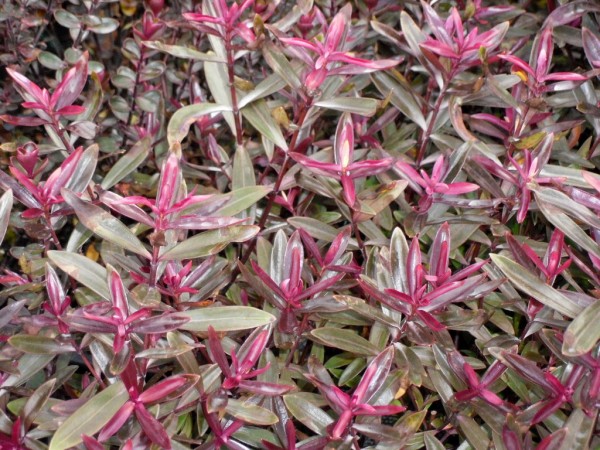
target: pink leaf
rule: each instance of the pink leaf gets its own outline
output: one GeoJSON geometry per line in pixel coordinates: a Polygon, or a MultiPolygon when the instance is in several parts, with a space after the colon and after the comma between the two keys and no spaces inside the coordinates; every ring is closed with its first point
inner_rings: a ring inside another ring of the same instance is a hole
{"type": "Polygon", "coordinates": [[[179,375],[167,378],[161,381],[147,389],[139,395],[138,400],[145,404],[150,404],[167,398],[171,394],[182,387],[190,381],[188,377],[179,375]]]}
{"type": "Polygon", "coordinates": [[[24,116],[20,117],[9,115],[0,115],[0,120],[12,125],[19,126],[39,126],[48,123],[48,120],[37,117],[24,116]]]}
{"type": "Polygon", "coordinates": [[[129,418],[134,410],[135,404],[133,401],[127,401],[102,429],[99,434],[98,439],[101,443],[107,440],[121,429],[121,428],[129,418]]]}
{"type": "Polygon", "coordinates": [[[584,50],[588,61],[592,67],[600,67],[600,38],[594,33],[584,26],[582,29],[582,37],[584,50]]]}
{"type": "Polygon", "coordinates": [[[169,436],[161,423],[148,412],[142,404],[137,404],[135,408],[135,414],[144,432],[151,441],[156,444],[162,449],[169,450],[172,448],[169,436]]]}
{"type": "Polygon", "coordinates": [[[538,45],[532,48],[532,58],[531,56],[532,65],[535,69],[535,75],[537,80],[541,80],[548,72],[550,67],[554,46],[552,34],[552,28],[546,27],[542,32],[539,38],[538,45]]]}
{"type": "Polygon", "coordinates": [[[36,101],[40,103],[45,104],[45,97],[41,88],[23,75],[16,71],[12,69],[7,68],[6,70],[18,87],[17,89],[21,95],[26,101],[31,100],[36,101]]]}
{"type": "Polygon", "coordinates": [[[340,48],[343,44],[347,29],[351,19],[352,7],[348,2],[336,15],[331,22],[327,31],[325,45],[325,51],[330,53],[340,48]]]}
{"type": "Polygon", "coordinates": [[[68,115],[79,114],[85,110],[83,107],[75,107],[81,110],[75,113],[75,109],[70,110],[66,108],[74,103],[81,93],[86,83],[88,75],[88,53],[84,52],[75,65],[64,76],[52,95],[50,102],[52,109],[56,111],[65,110],[61,115],[68,115]]]}
{"type": "Polygon", "coordinates": [[[179,182],[181,170],[180,165],[179,158],[176,154],[171,152],[163,165],[159,185],[159,190],[157,195],[156,206],[160,212],[165,212],[174,203],[176,194],[179,187],[179,182]]]}

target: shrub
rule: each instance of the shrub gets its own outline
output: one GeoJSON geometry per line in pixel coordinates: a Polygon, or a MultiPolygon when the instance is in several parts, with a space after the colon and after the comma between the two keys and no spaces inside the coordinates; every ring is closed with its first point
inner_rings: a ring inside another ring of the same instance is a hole
{"type": "Polygon", "coordinates": [[[6,68],[1,79],[0,254],[0,449],[136,448],[264,449],[599,449],[597,417],[600,404],[600,249],[599,104],[596,88],[600,71],[600,6],[594,1],[497,3],[478,0],[446,2],[218,0],[191,1],[5,0],[0,7],[0,57],[6,68]]]}

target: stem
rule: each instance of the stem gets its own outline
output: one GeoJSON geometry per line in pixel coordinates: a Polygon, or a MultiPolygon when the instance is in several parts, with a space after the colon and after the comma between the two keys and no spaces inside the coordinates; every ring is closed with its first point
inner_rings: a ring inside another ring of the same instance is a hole
{"type": "Polygon", "coordinates": [[[307,330],[308,320],[309,313],[305,313],[303,316],[302,321],[298,329],[294,342],[286,359],[285,365],[286,369],[292,363],[294,354],[298,347],[303,334],[307,330]]]}
{"type": "Polygon", "coordinates": [[[44,209],[44,218],[46,222],[46,224],[51,234],[52,239],[55,246],[58,250],[62,250],[63,248],[57,235],[55,231],[52,226],[50,213],[48,208],[47,205],[44,209]]]}
{"type": "Polygon", "coordinates": [[[38,30],[38,31],[34,39],[33,45],[31,46],[35,48],[47,26],[49,22],[53,5],[53,1],[55,0],[49,0],[47,6],[46,12],[45,14],[44,21],[38,30]]]}
{"type": "Polygon", "coordinates": [[[155,245],[153,245],[153,251],[150,270],[149,279],[149,286],[151,287],[155,287],[156,285],[157,268],[158,264],[159,252],[159,247],[155,245]]]}
{"type": "MultiPolygon", "coordinates": [[[[275,199],[279,191],[285,175],[287,171],[287,166],[290,160],[289,153],[293,151],[297,143],[298,136],[311,105],[311,100],[306,104],[305,104],[300,112],[298,122],[298,127],[293,136],[288,151],[285,156],[281,169],[273,189],[269,195],[267,203],[264,209],[258,224],[261,231],[263,230],[271,210],[274,204],[275,199]]],[[[240,260],[242,264],[246,263],[250,257],[256,246],[257,240],[257,236],[250,241],[250,242],[246,251],[240,260]]],[[[232,272],[230,281],[222,290],[222,294],[225,295],[225,294],[233,284],[240,273],[240,269],[237,265],[232,272]]]]}
{"type": "Polygon", "coordinates": [[[437,119],[441,105],[445,97],[445,95],[448,89],[448,84],[446,84],[440,93],[433,108],[432,115],[428,125],[427,129],[421,136],[421,140],[416,162],[420,165],[425,155],[425,151],[431,135],[433,131],[433,128],[437,119]]]}
{"type": "MultiPolygon", "coordinates": [[[[145,57],[145,46],[141,46],[140,53],[140,57],[136,66],[136,73],[132,99],[132,104],[130,109],[128,115],[126,123],[126,128],[130,127],[134,112],[135,112],[136,104],[135,100],[137,96],[140,83],[140,77],[145,57]]],[[[121,147],[124,147],[127,141],[127,135],[125,130],[121,144],[121,147]]]]}
{"type": "Polygon", "coordinates": [[[89,360],[73,338],[70,338],[70,342],[76,350],[76,351],[92,375],[97,380],[99,384],[103,389],[106,388],[106,385],[99,374],[98,374],[89,360]]]}
{"type": "Polygon", "coordinates": [[[234,118],[236,134],[236,142],[238,146],[241,146],[243,142],[242,137],[243,132],[242,127],[241,115],[238,106],[237,94],[235,86],[235,79],[234,66],[235,62],[234,55],[234,50],[231,44],[232,36],[232,30],[228,27],[225,37],[225,44],[227,56],[228,84],[229,84],[231,100],[234,118]]]}

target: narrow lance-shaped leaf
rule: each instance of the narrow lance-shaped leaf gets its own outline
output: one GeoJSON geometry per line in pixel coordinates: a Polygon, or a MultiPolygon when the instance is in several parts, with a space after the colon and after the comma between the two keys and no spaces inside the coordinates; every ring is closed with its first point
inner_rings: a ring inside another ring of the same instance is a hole
{"type": "Polygon", "coordinates": [[[189,259],[202,257],[218,253],[228,245],[233,242],[244,242],[254,237],[259,231],[258,226],[242,225],[236,225],[216,230],[211,230],[194,236],[180,243],[159,257],[161,261],[189,259]]]}
{"type": "Polygon", "coordinates": [[[66,421],[62,423],[54,435],[50,443],[49,450],[62,450],[73,447],[82,442],[82,435],[92,435],[99,431],[117,412],[129,398],[128,392],[123,383],[120,381],[105,389],[101,392],[89,400],[69,417],[66,421]]]}
{"type": "Polygon", "coordinates": [[[146,136],[136,143],[131,150],[124,155],[113,165],[108,173],[104,178],[101,184],[103,189],[109,189],[117,183],[124,179],[128,175],[134,171],[148,156],[150,149],[150,138],[146,136]]]}
{"type": "Polygon", "coordinates": [[[190,125],[194,123],[196,120],[205,115],[220,113],[227,111],[231,111],[231,107],[212,103],[199,103],[183,107],[174,113],[169,122],[167,129],[167,138],[170,146],[173,147],[176,143],[181,143],[188,133],[190,125]]]}
{"type": "Polygon", "coordinates": [[[288,145],[281,131],[280,127],[274,119],[268,106],[264,100],[258,100],[242,109],[242,114],[258,131],[277,146],[286,151],[288,150],[288,145]]]}
{"type": "Polygon", "coordinates": [[[186,311],[177,315],[186,316],[190,318],[189,322],[181,326],[181,329],[198,332],[207,332],[211,326],[218,332],[244,330],[266,325],[274,322],[277,319],[269,313],[255,308],[243,306],[228,306],[224,307],[218,307],[204,308],[186,311]]]}
{"type": "Polygon", "coordinates": [[[491,259],[509,279],[514,285],[518,289],[533,297],[540,302],[571,318],[577,317],[581,311],[581,307],[567,297],[543,282],[535,275],[517,263],[504,256],[496,254],[491,254],[491,259]]]}
{"type": "Polygon", "coordinates": [[[86,257],[76,253],[52,250],[48,252],[48,259],[53,263],[70,276],[102,297],[103,299],[107,300],[111,297],[106,282],[107,276],[107,272],[105,268],[86,257]]]}
{"type": "Polygon", "coordinates": [[[63,197],[69,204],[73,208],[79,219],[85,226],[99,236],[125,249],[149,259],[151,255],[138,238],[123,223],[101,208],[82,200],[69,190],[63,189],[61,192],[63,197]]]}
{"type": "Polygon", "coordinates": [[[0,199],[0,244],[3,241],[8,225],[10,218],[10,213],[12,208],[13,202],[13,195],[12,190],[9,189],[4,193],[0,199]]]}
{"type": "Polygon", "coordinates": [[[568,326],[564,336],[562,351],[566,356],[577,356],[582,355],[590,351],[596,344],[600,338],[600,328],[598,324],[600,321],[600,301],[596,301],[580,313],[568,326]]]}

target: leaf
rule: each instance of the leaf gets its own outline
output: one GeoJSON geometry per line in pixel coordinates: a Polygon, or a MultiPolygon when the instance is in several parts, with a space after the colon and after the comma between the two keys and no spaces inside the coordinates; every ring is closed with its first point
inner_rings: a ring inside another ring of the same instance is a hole
{"type": "Polygon", "coordinates": [[[403,113],[407,117],[414,122],[423,130],[427,130],[427,122],[423,115],[422,110],[413,93],[406,89],[389,75],[383,72],[376,72],[371,76],[376,87],[386,97],[389,95],[391,103],[403,113]]]}
{"type": "Polygon", "coordinates": [[[149,48],[163,52],[179,58],[220,63],[226,63],[226,60],[215,55],[214,54],[204,53],[190,47],[186,47],[178,45],[171,45],[165,44],[159,41],[143,41],[143,45],[149,48]]]}
{"type": "Polygon", "coordinates": [[[458,414],[457,419],[460,429],[464,434],[468,442],[474,450],[487,450],[489,447],[489,439],[486,433],[481,428],[474,419],[462,414],[458,414]]]}
{"type": "Polygon", "coordinates": [[[87,29],[97,34],[109,34],[116,30],[120,25],[119,21],[113,18],[102,17],[94,16],[87,16],[86,21],[87,29]]]}
{"type": "Polygon", "coordinates": [[[233,102],[232,104],[231,90],[228,81],[229,79],[226,67],[224,64],[209,62],[204,62],[204,71],[207,83],[211,94],[214,99],[218,104],[225,105],[229,108],[228,112],[224,113],[223,116],[229,126],[234,138],[236,135],[236,129],[234,117],[232,110],[233,102]]]}
{"type": "Polygon", "coordinates": [[[379,353],[379,349],[373,344],[360,336],[352,330],[328,327],[320,328],[311,331],[311,336],[321,343],[325,345],[347,351],[357,355],[374,356],[379,353]]]}
{"type": "Polygon", "coordinates": [[[86,257],[76,253],[52,250],[47,252],[49,259],[59,268],[73,278],[99,295],[106,300],[110,300],[110,293],[106,282],[107,278],[107,272],[105,268],[86,257]]]}
{"type": "Polygon", "coordinates": [[[504,256],[496,254],[489,255],[495,265],[504,273],[515,287],[520,290],[533,297],[540,302],[571,318],[577,317],[581,312],[581,308],[574,302],[544,282],[524,267],[510,259],[504,256]]]}
{"type": "Polygon", "coordinates": [[[113,243],[122,248],[142,256],[150,260],[152,256],[133,232],[119,220],[101,208],[92,204],[82,200],[73,193],[66,189],[62,189],[61,194],[66,201],[74,210],[78,218],[86,227],[99,236],[113,243]]]}
{"type": "Polygon", "coordinates": [[[223,206],[214,212],[214,216],[220,216],[227,217],[234,216],[252,206],[272,191],[272,188],[268,186],[249,186],[233,190],[233,191],[226,195],[230,198],[223,206]]]}
{"type": "Polygon", "coordinates": [[[232,189],[234,190],[246,187],[255,186],[256,183],[253,164],[248,152],[244,146],[238,146],[234,155],[232,175],[232,189]]]}
{"type": "Polygon", "coordinates": [[[75,446],[82,442],[82,435],[86,435],[91,436],[98,432],[118,411],[129,399],[129,395],[123,382],[119,381],[105,389],[89,400],[69,417],[66,421],[61,424],[54,435],[50,443],[49,450],[64,450],[75,446]]]}
{"type": "Polygon", "coordinates": [[[361,115],[366,117],[370,117],[374,115],[381,101],[372,98],[350,97],[336,97],[338,98],[333,98],[316,102],[314,106],[331,109],[343,112],[347,112],[361,115]]]}
{"type": "Polygon", "coordinates": [[[271,114],[271,112],[265,100],[258,100],[243,108],[241,111],[243,115],[252,125],[258,132],[286,152],[288,150],[288,146],[279,126],[271,114]]]}
{"type": "Polygon", "coordinates": [[[577,356],[582,355],[590,351],[595,345],[600,338],[600,328],[597,323],[600,323],[600,301],[596,301],[587,307],[570,323],[565,332],[562,351],[566,356],[577,356]]]}
{"type": "Polygon", "coordinates": [[[600,247],[594,240],[590,238],[578,224],[557,208],[541,200],[538,204],[541,211],[549,222],[559,229],[576,243],[591,253],[600,258],[600,247]]]}
{"type": "Polygon", "coordinates": [[[169,145],[172,147],[177,143],[181,143],[188,133],[190,125],[194,123],[198,119],[205,115],[220,113],[232,110],[230,106],[221,105],[213,103],[199,103],[183,107],[174,113],[169,122],[167,129],[167,137],[169,145]]]}
{"type": "Polygon", "coordinates": [[[245,330],[273,323],[276,319],[273,315],[256,308],[244,306],[225,306],[223,307],[211,307],[185,311],[177,314],[189,317],[190,321],[180,327],[181,329],[198,332],[207,332],[210,325],[218,332],[245,330]]]}
{"type": "Polygon", "coordinates": [[[38,60],[41,65],[52,70],[58,70],[62,69],[66,67],[66,63],[60,58],[54,54],[46,51],[42,51],[38,56],[38,60]]]}
{"type": "Polygon", "coordinates": [[[249,92],[242,98],[238,102],[238,108],[243,108],[251,103],[281,90],[286,86],[286,82],[278,75],[274,73],[270,75],[258,84],[254,89],[249,92]]]}
{"type": "MultiPolygon", "coordinates": [[[[54,359],[54,355],[25,354],[20,358],[18,360],[17,373],[9,376],[2,383],[3,388],[20,386],[28,381],[42,370],[54,359]]],[[[3,389],[4,390],[0,390],[0,400],[7,391],[3,389]]]]}
{"type": "Polygon", "coordinates": [[[249,424],[266,426],[275,424],[279,421],[278,417],[271,411],[265,408],[249,402],[235,399],[228,399],[227,404],[225,408],[226,412],[239,419],[249,424]]]}
{"type": "Polygon", "coordinates": [[[302,90],[302,83],[297,74],[300,70],[294,70],[293,65],[289,62],[280,48],[267,41],[263,46],[263,55],[267,63],[271,68],[275,74],[279,75],[289,86],[295,90],[302,90]]]}
{"type": "Polygon", "coordinates": [[[55,354],[72,352],[76,350],[72,345],[60,341],[54,338],[43,336],[36,336],[30,335],[18,334],[11,337],[9,340],[11,346],[22,352],[32,354],[55,354]]]}
{"type": "Polygon", "coordinates": [[[564,424],[565,435],[560,444],[559,450],[586,450],[590,448],[590,441],[594,432],[594,426],[593,428],[594,419],[583,410],[579,408],[575,408],[569,415],[569,419],[564,424]]]}
{"type": "Polygon", "coordinates": [[[296,393],[294,394],[283,395],[283,399],[285,404],[290,413],[300,422],[312,431],[320,435],[326,435],[327,433],[326,428],[335,421],[325,412],[320,408],[311,402],[307,397],[305,393],[296,393]]]}
{"type": "Polygon", "coordinates": [[[377,215],[403,192],[408,184],[407,180],[396,180],[387,184],[380,186],[375,190],[370,190],[370,189],[360,192],[358,196],[358,209],[355,214],[355,220],[358,222],[363,222],[377,215]]]}
{"type": "Polygon", "coordinates": [[[587,28],[583,26],[582,31],[583,47],[588,61],[592,67],[600,67],[600,39],[591,31],[587,28]]]}
{"type": "Polygon", "coordinates": [[[29,429],[48,400],[54,388],[56,382],[56,378],[53,378],[40,385],[28,399],[22,410],[22,415],[25,429],[29,429]]]}
{"type": "Polygon", "coordinates": [[[8,304],[1,309],[0,310],[0,329],[7,325],[20,311],[25,304],[27,300],[25,299],[8,304]]]}
{"type": "Polygon", "coordinates": [[[122,180],[131,173],[147,158],[151,148],[151,141],[148,135],[138,142],[112,166],[110,170],[104,178],[101,184],[102,188],[107,190],[122,180]]]}
{"type": "Polygon", "coordinates": [[[10,214],[13,204],[13,193],[11,189],[8,189],[2,196],[0,199],[0,244],[3,240],[9,223],[10,218],[10,214]]]}
{"type": "MultiPolygon", "coordinates": [[[[333,242],[339,233],[339,230],[332,226],[313,218],[307,217],[293,217],[286,220],[295,228],[304,230],[313,238],[324,240],[327,242],[333,242]]],[[[349,239],[349,250],[357,250],[358,245],[355,239],[349,239]]]]}
{"type": "Polygon", "coordinates": [[[181,242],[160,256],[159,261],[177,260],[198,258],[218,253],[228,245],[233,242],[244,242],[256,236],[260,230],[259,226],[243,225],[237,225],[209,231],[198,234],[186,240],[181,242]]]}

